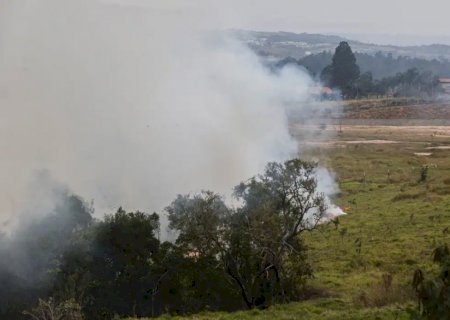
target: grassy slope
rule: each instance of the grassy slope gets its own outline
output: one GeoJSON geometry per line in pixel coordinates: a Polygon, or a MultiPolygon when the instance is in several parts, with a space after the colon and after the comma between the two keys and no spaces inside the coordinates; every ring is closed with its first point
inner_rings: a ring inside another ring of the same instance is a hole
{"type": "Polygon", "coordinates": [[[361,319],[368,320],[377,320],[381,319],[392,320],[404,320],[409,319],[408,314],[400,308],[395,306],[380,308],[363,309],[351,308],[339,301],[319,300],[319,301],[300,303],[294,303],[287,305],[274,307],[263,311],[257,310],[228,313],[217,312],[213,313],[205,312],[188,317],[175,317],[163,316],[158,319],[186,319],[205,320],[209,319],[238,320],[252,319],[269,320],[275,319],[288,320],[300,319],[317,320],[357,320],[361,319]]]}
{"type": "Polygon", "coordinates": [[[400,133],[371,132],[362,137],[360,132],[344,132],[335,139],[342,140],[391,138],[405,141],[400,144],[370,145],[358,144],[325,150],[309,150],[308,155],[316,159],[321,159],[336,172],[341,189],[335,200],[338,204],[347,209],[348,215],[341,218],[338,228],[332,224],[322,226],[319,230],[304,235],[311,249],[310,256],[315,272],[315,278],[310,281],[311,285],[326,293],[328,297],[280,306],[275,306],[269,310],[232,313],[204,313],[190,317],[190,319],[299,319],[408,319],[406,308],[413,305],[414,301],[410,286],[411,276],[416,268],[432,269],[429,256],[436,244],[447,240],[448,236],[443,232],[446,227],[450,227],[450,150],[433,150],[432,157],[417,157],[412,153],[423,151],[426,146],[445,144],[448,138],[400,133]],[[424,163],[430,165],[428,182],[418,183],[421,167],[424,163]],[[382,275],[392,275],[392,286],[382,286],[382,275]],[[361,239],[361,253],[357,252],[356,239],[361,239]],[[387,181],[389,169],[391,181],[387,181]]]}

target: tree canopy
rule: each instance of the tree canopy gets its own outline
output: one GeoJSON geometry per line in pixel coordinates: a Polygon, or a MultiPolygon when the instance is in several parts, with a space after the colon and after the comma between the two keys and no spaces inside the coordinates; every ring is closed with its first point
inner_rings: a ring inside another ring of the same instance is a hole
{"type": "Polygon", "coordinates": [[[340,89],[344,95],[349,94],[352,90],[356,81],[359,77],[360,73],[360,68],[356,63],[356,59],[351,48],[347,42],[341,42],[336,49],[332,59],[332,63],[323,69],[321,77],[323,81],[331,87],[340,89]]]}
{"type": "Polygon", "coordinates": [[[237,285],[244,303],[249,308],[287,301],[295,296],[296,292],[292,287],[292,278],[296,279],[298,284],[303,283],[306,277],[311,276],[311,270],[306,261],[305,249],[299,235],[306,230],[314,229],[321,220],[326,209],[323,195],[317,192],[317,182],[315,178],[315,164],[292,159],[284,164],[270,163],[263,174],[242,183],[235,188],[235,195],[243,204],[241,208],[234,210],[228,209],[218,194],[207,192],[194,196],[179,196],[167,209],[172,228],[179,232],[177,243],[186,248],[190,255],[202,257],[219,257],[219,268],[237,285]]]}
{"type": "Polygon", "coordinates": [[[51,253],[31,242],[24,243],[25,254],[33,254],[28,250],[37,250],[39,254],[46,257],[39,266],[44,274],[42,281],[34,284],[35,290],[30,290],[14,270],[0,268],[0,298],[0,317],[18,319],[29,316],[38,319],[50,314],[64,319],[79,320],[83,314],[88,320],[132,316],[157,316],[163,313],[186,314],[206,309],[231,311],[246,308],[265,308],[271,305],[300,299],[305,282],[312,275],[301,233],[307,230],[313,230],[322,220],[326,207],[323,195],[317,191],[316,164],[295,159],[284,163],[269,163],[263,173],[237,185],[234,194],[240,204],[239,208],[229,207],[221,196],[211,191],[206,191],[192,195],[179,195],[165,210],[169,219],[169,226],[177,235],[175,242],[161,242],[159,238],[159,215],[140,212],[128,212],[121,208],[100,220],[92,220],[90,208],[78,197],[69,196],[56,211],[43,220],[47,223],[58,222],[59,227],[39,223],[31,226],[42,237],[50,236],[56,241],[50,249],[51,253]]]}

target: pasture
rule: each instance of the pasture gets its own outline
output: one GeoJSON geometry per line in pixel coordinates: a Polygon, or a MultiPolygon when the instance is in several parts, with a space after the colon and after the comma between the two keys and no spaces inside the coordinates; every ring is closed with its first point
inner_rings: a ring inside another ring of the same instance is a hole
{"type": "Polygon", "coordinates": [[[318,127],[317,131],[330,131],[329,138],[325,141],[306,140],[302,134],[303,129],[310,134],[311,129],[293,125],[292,131],[301,143],[302,157],[315,160],[334,171],[339,188],[333,200],[346,211],[347,215],[340,217],[338,221],[321,226],[318,230],[304,234],[314,270],[314,278],[310,280],[305,295],[305,301],[275,306],[266,310],[245,311],[234,313],[202,313],[187,318],[192,319],[388,319],[409,319],[408,308],[415,308],[416,301],[411,286],[412,275],[417,268],[433,272],[434,268],[431,262],[431,252],[437,245],[448,241],[450,225],[450,129],[446,127],[392,127],[336,126],[318,127]]]}

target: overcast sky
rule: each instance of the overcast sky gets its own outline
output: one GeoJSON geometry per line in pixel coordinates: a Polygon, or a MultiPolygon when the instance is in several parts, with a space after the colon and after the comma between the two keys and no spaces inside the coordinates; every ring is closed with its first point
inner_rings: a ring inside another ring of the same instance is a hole
{"type": "Polygon", "coordinates": [[[348,34],[355,34],[359,39],[364,40],[364,34],[373,35],[366,40],[380,42],[386,41],[417,42],[449,41],[450,31],[450,1],[442,0],[430,0],[426,1],[416,0],[388,0],[366,1],[362,0],[320,1],[305,1],[283,0],[277,1],[278,5],[274,5],[272,1],[261,1],[261,13],[254,16],[252,21],[248,20],[248,27],[259,29],[285,30],[327,33],[348,34]],[[391,37],[396,35],[402,35],[402,37],[391,37]],[[382,37],[379,35],[392,35],[382,37]]]}
{"type": "Polygon", "coordinates": [[[230,0],[226,1],[216,0],[103,0],[110,2],[134,3],[136,4],[179,9],[180,5],[196,10],[203,11],[205,15],[212,14],[219,25],[231,28],[240,28],[256,30],[285,31],[334,34],[349,34],[362,40],[381,42],[385,41],[390,42],[445,42],[450,43],[450,0],[379,0],[375,1],[353,0],[317,0],[313,1],[297,0],[230,0]],[[217,17],[221,15],[226,16],[221,22],[217,17]]]}
{"type": "Polygon", "coordinates": [[[248,5],[248,26],[254,28],[288,29],[297,31],[306,30],[325,32],[368,33],[404,33],[432,35],[448,35],[450,28],[450,21],[449,16],[450,2],[446,0],[430,0],[426,1],[414,0],[379,0],[375,1],[353,0],[304,1],[292,0],[282,0],[280,1],[245,1],[259,8],[252,13],[252,5],[248,5]]]}

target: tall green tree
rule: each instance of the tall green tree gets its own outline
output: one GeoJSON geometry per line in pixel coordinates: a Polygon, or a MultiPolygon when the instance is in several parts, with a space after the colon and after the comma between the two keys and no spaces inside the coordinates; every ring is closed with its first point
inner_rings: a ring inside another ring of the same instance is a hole
{"type": "MultiPolygon", "coordinates": [[[[120,299],[127,303],[117,301],[117,305],[124,305],[123,311],[125,315],[139,315],[142,311],[143,297],[147,288],[146,281],[153,256],[159,251],[159,241],[156,237],[159,229],[159,216],[156,214],[149,215],[142,212],[133,212],[127,213],[121,207],[116,214],[106,217],[105,221],[100,224],[97,229],[95,243],[96,247],[95,250],[96,266],[102,266],[101,274],[110,276],[107,280],[113,291],[122,292],[122,296],[114,295],[116,299],[120,299]]],[[[114,309],[115,305],[110,305],[111,309],[114,309]]]]}
{"type": "Polygon", "coordinates": [[[349,44],[346,42],[341,42],[338,47],[337,47],[333,56],[331,65],[324,68],[321,77],[324,82],[331,87],[341,89],[343,96],[351,96],[355,94],[355,90],[354,85],[360,75],[360,68],[356,63],[356,59],[349,44]]]}
{"type": "Polygon", "coordinates": [[[65,251],[60,262],[58,277],[55,282],[54,294],[58,300],[62,301],[72,299],[80,303],[83,307],[83,311],[89,319],[111,318],[115,314],[123,316],[135,316],[149,314],[151,306],[146,296],[148,289],[152,287],[155,280],[151,272],[155,259],[159,252],[160,244],[157,235],[159,228],[159,216],[155,214],[148,214],[141,212],[127,212],[121,208],[115,214],[106,216],[103,221],[98,222],[89,229],[81,233],[78,238],[74,240],[72,246],[65,251]]]}

